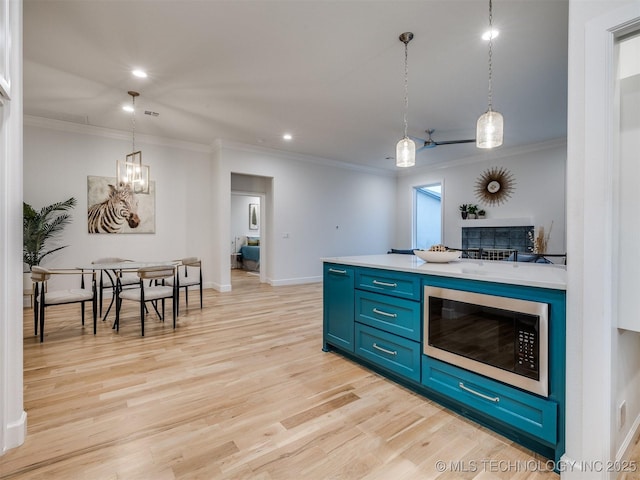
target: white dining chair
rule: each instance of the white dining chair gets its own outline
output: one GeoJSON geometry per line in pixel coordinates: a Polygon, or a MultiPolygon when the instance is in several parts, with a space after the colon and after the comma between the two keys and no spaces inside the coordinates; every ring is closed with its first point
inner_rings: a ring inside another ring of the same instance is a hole
{"type": "Polygon", "coordinates": [[[44,342],[45,309],[50,306],[74,303],[81,303],[81,317],[82,325],[85,325],[85,302],[92,302],[93,324],[93,333],[96,334],[97,328],[96,320],[97,318],[97,303],[96,276],[95,272],[87,272],[80,269],[61,269],[51,270],[37,266],[32,266],[31,277],[34,284],[34,325],[35,335],[38,335],[38,326],[40,335],[40,342],[44,342]],[[75,289],[52,289],[49,282],[52,276],[57,276],[59,275],[80,275],[81,279],[80,284],[81,288],[75,289]],[[85,283],[84,279],[85,275],[91,275],[91,284],[90,288],[85,288],[85,283]]]}
{"type": "Polygon", "coordinates": [[[175,285],[168,285],[167,281],[174,278],[176,274],[176,265],[164,265],[162,266],[153,266],[141,268],[136,271],[139,281],[139,288],[123,290],[117,281],[116,294],[116,318],[114,326],[117,331],[119,330],[121,315],[122,302],[126,300],[138,302],[140,306],[141,335],[144,336],[144,323],[147,310],[146,304],[151,303],[160,320],[164,322],[165,314],[165,299],[172,299],[172,306],[173,328],[176,329],[177,303],[177,287],[175,285]],[[161,313],[157,307],[158,301],[161,301],[162,309],[161,313]]]}
{"type": "Polygon", "coordinates": [[[174,280],[168,278],[166,284],[171,285],[175,284],[177,288],[177,308],[176,312],[179,313],[179,296],[180,288],[184,288],[185,296],[185,304],[188,309],[188,291],[189,287],[199,286],[200,302],[200,308],[203,309],[203,289],[201,261],[198,257],[187,257],[177,261],[177,274],[174,280]]]}

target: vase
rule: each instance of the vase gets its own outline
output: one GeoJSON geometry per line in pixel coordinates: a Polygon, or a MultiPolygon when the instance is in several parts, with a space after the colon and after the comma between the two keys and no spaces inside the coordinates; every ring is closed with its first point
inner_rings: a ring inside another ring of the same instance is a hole
{"type": "Polygon", "coordinates": [[[462,219],[467,219],[468,213],[469,212],[463,211],[462,210],[461,215],[462,219]]]}

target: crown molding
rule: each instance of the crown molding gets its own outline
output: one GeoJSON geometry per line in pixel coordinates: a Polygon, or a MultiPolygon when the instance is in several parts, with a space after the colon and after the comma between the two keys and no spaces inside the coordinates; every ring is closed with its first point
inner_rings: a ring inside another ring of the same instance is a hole
{"type": "Polygon", "coordinates": [[[398,177],[403,177],[434,170],[474,164],[491,160],[496,160],[514,157],[534,152],[538,152],[567,146],[567,141],[566,137],[562,137],[543,142],[512,147],[495,149],[478,154],[450,161],[441,162],[408,169],[409,171],[398,172],[398,177]]]}
{"type": "MultiPolygon", "coordinates": [[[[24,120],[23,122],[25,126],[32,126],[71,133],[88,134],[111,139],[129,141],[131,140],[131,132],[128,132],[91,125],[81,124],[61,120],[29,115],[24,115],[24,120]]],[[[205,153],[211,153],[212,147],[208,145],[143,134],[136,134],[136,139],[143,143],[177,148],[205,153]]]]}
{"type": "Polygon", "coordinates": [[[242,143],[230,140],[217,140],[211,145],[224,149],[238,150],[253,153],[263,154],[280,157],[284,159],[327,166],[387,177],[396,177],[396,172],[388,170],[356,164],[349,163],[300,153],[296,153],[280,150],[274,148],[242,143]]]}

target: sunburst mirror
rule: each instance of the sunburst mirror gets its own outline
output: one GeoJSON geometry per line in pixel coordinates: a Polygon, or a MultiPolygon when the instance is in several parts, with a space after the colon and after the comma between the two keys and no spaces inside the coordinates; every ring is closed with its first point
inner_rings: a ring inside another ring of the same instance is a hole
{"type": "Polygon", "coordinates": [[[477,179],[475,185],[475,193],[478,200],[482,203],[492,206],[500,205],[502,203],[506,202],[514,191],[515,183],[512,173],[503,167],[493,167],[484,171],[477,179]]]}

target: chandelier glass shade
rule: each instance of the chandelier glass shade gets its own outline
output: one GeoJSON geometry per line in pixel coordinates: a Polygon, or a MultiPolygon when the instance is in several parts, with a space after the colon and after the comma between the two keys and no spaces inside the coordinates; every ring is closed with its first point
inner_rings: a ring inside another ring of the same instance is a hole
{"type": "Polygon", "coordinates": [[[397,143],[396,148],[396,166],[401,167],[410,167],[415,165],[416,146],[414,141],[407,137],[404,137],[397,143]]]}

